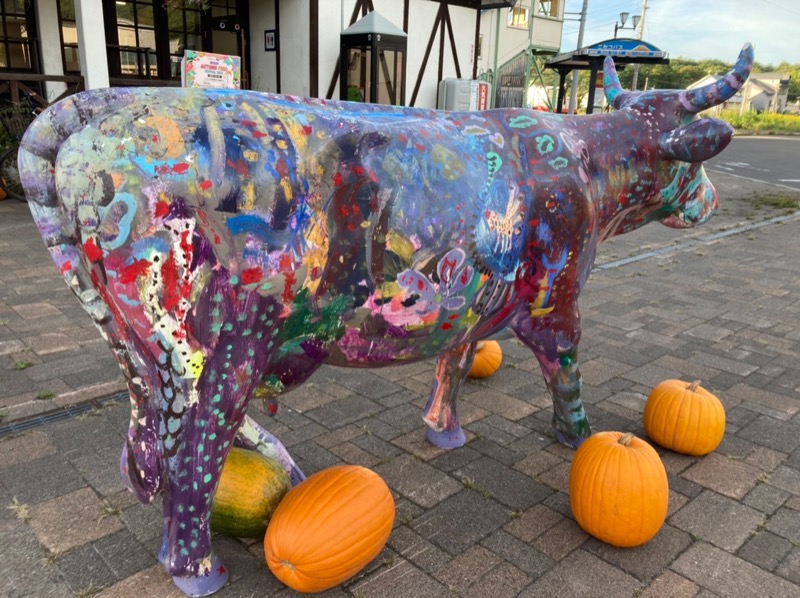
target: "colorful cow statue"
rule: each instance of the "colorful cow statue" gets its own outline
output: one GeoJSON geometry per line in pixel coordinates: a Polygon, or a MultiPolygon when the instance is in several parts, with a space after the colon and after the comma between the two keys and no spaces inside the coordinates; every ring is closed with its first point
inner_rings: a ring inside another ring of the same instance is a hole
{"type": "Polygon", "coordinates": [[[31,211],[56,264],[112,348],[129,385],[132,414],[121,465],[127,485],[143,502],[163,493],[164,533],[160,558],[180,588],[189,595],[206,595],[224,585],[228,573],[212,551],[207,517],[223,463],[233,441],[278,458],[298,483],[304,477],[280,442],[245,415],[246,408],[259,385],[269,396],[270,411],[277,395],[302,383],[323,363],[354,367],[390,366],[438,356],[434,386],[423,417],[432,443],[450,448],[466,442],[456,414],[456,393],[471,363],[477,341],[508,328],[535,353],[554,402],[554,432],[561,442],[575,447],[591,432],[580,398],[578,296],[589,275],[599,241],[655,221],[678,227],[704,222],[717,206],[717,196],[701,165],[729,143],[734,131],[722,121],[698,117],[696,113],[729,100],[746,80],[753,61],[751,45],[745,45],[733,70],[711,86],[689,91],[623,92],[610,58],[605,63],[604,88],[613,113],[575,117],[512,108],[482,112],[452,112],[329,101],[232,90],[108,89],[80,93],[51,107],[34,121],[22,143],[19,164],[31,211]]]}

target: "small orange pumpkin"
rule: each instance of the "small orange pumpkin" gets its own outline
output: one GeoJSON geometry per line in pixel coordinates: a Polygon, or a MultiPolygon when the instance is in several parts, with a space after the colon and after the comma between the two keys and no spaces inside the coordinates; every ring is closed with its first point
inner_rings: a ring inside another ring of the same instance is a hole
{"type": "Polygon", "coordinates": [[[493,340],[478,342],[472,365],[468,373],[469,377],[475,379],[485,378],[490,376],[498,370],[502,361],[502,350],[498,342],[493,340]]]}
{"type": "Polygon", "coordinates": [[[383,480],[374,472],[361,466],[343,465],[325,469],[313,475],[290,490],[279,504],[270,521],[264,541],[265,554],[268,567],[279,580],[296,591],[310,593],[321,592],[339,585],[353,576],[378,555],[388,540],[394,521],[395,507],[391,492],[383,480]]]}
{"type": "Polygon", "coordinates": [[[647,542],[659,531],[666,517],[668,506],[668,483],[666,471],[657,453],[649,444],[630,433],[612,432],[599,432],[591,436],[576,450],[570,470],[569,489],[571,508],[577,522],[586,532],[602,541],[617,547],[634,547],[647,542]]]}
{"type": "Polygon", "coordinates": [[[650,438],[662,447],[684,454],[700,456],[710,453],[720,444],[724,435],[726,418],[724,408],[718,398],[700,386],[700,381],[689,383],[678,380],[667,380],[658,384],[651,392],[646,402],[643,417],[644,428],[650,438]]]}

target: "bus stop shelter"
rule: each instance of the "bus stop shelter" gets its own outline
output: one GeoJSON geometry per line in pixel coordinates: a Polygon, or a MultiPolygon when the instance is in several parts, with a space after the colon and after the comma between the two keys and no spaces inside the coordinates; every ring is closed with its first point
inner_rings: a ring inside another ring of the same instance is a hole
{"type": "Polygon", "coordinates": [[[556,112],[562,113],[566,88],[566,77],[574,70],[590,70],[589,95],[587,105],[587,113],[593,112],[598,73],[602,72],[603,62],[606,56],[611,56],[620,71],[626,64],[669,64],[668,53],[643,40],[627,38],[622,38],[603,41],[571,52],[558,55],[546,63],[545,67],[555,70],[559,75],[559,81],[556,112]]]}

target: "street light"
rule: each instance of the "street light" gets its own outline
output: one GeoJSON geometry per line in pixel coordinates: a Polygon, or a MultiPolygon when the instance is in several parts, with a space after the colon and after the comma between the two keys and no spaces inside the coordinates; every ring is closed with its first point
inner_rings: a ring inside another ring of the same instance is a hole
{"type": "Polygon", "coordinates": [[[632,18],[633,27],[625,27],[625,24],[628,18],[629,14],[628,12],[620,12],[620,21],[615,23],[614,35],[614,39],[616,39],[618,30],[623,29],[629,29],[636,30],[641,19],[641,15],[634,15],[632,18]]]}

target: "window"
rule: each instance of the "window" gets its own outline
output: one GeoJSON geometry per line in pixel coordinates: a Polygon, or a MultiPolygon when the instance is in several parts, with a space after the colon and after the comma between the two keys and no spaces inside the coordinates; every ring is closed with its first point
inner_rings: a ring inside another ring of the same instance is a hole
{"type": "Polygon", "coordinates": [[[0,16],[2,29],[0,29],[0,68],[20,69],[27,70],[33,68],[31,56],[31,45],[34,41],[31,37],[28,22],[26,6],[26,0],[3,0],[0,4],[0,16]]]}
{"type": "Polygon", "coordinates": [[[146,76],[157,77],[159,73],[156,58],[156,43],[153,4],[152,0],[116,0],[116,19],[117,41],[120,63],[120,76],[146,76]]]}
{"type": "Polygon", "coordinates": [[[185,8],[178,10],[169,10],[168,15],[168,32],[169,38],[170,72],[169,77],[180,78],[181,61],[185,50],[203,51],[202,30],[202,15],[200,10],[192,8],[185,8]]]}
{"type": "Polygon", "coordinates": [[[552,18],[559,18],[559,6],[560,0],[538,0],[538,6],[537,15],[552,18]]]}
{"type": "Polygon", "coordinates": [[[527,30],[529,21],[529,7],[514,7],[508,9],[508,27],[527,30]]]}
{"type": "Polygon", "coordinates": [[[63,61],[65,73],[80,73],[80,63],[78,47],[78,40],[76,20],[73,0],[59,0],[59,8],[61,27],[63,61]]]}

